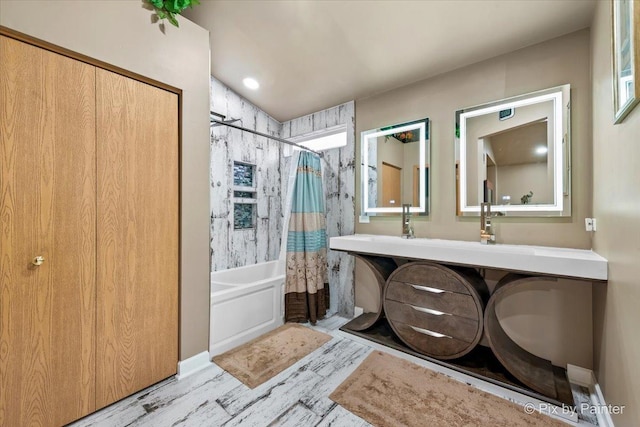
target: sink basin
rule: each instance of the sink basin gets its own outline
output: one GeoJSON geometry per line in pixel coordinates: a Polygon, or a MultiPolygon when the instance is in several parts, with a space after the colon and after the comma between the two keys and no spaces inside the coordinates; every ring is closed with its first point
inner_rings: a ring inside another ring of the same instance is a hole
{"type": "Polygon", "coordinates": [[[343,236],[339,238],[341,241],[368,242],[382,245],[393,244],[397,244],[406,245],[417,250],[420,248],[435,248],[440,249],[444,248],[477,251],[485,251],[507,253],[529,254],[534,255],[535,248],[530,246],[497,244],[484,245],[479,242],[459,241],[454,240],[432,239],[421,238],[407,239],[397,236],[375,235],[364,235],[356,234],[349,236],[343,236]]]}
{"type": "Polygon", "coordinates": [[[371,235],[356,234],[351,236],[331,237],[330,248],[334,250],[384,256],[426,260],[463,265],[497,268],[530,273],[546,274],[584,279],[607,280],[607,260],[590,250],[506,244],[484,245],[479,242],[421,238],[411,239],[404,239],[399,236],[371,235]]]}

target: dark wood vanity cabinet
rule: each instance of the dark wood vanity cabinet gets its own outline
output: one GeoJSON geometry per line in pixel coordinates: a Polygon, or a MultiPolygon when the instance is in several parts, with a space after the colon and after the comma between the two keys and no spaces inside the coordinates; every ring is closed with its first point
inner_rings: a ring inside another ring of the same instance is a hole
{"type": "Polygon", "coordinates": [[[426,355],[440,359],[453,359],[465,355],[475,347],[482,337],[484,308],[488,299],[489,293],[486,283],[476,270],[470,268],[452,267],[426,262],[409,262],[400,267],[389,276],[384,293],[384,311],[390,325],[399,338],[412,349],[426,355]]]}

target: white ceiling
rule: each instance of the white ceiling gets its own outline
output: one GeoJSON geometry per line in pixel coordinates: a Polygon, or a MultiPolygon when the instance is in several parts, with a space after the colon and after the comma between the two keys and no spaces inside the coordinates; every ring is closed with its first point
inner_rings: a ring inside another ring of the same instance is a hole
{"type": "Polygon", "coordinates": [[[284,121],[355,99],[360,99],[590,26],[596,0],[441,0],[407,1],[225,1],[201,0],[201,4],[186,12],[185,16],[210,31],[212,75],[278,120],[284,121]],[[245,88],[241,80],[248,76],[256,78],[261,86],[256,92],[245,88]]]}

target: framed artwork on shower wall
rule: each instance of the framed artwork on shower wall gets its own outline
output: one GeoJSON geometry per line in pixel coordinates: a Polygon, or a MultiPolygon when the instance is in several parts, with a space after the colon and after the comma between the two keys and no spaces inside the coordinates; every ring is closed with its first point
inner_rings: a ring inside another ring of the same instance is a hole
{"type": "Polygon", "coordinates": [[[640,0],[612,0],[612,39],[614,118],[614,124],[620,124],[640,100],[640,84],[637,73],[640,68],[640,54],[638,50],[640,46],[640,0]]]}

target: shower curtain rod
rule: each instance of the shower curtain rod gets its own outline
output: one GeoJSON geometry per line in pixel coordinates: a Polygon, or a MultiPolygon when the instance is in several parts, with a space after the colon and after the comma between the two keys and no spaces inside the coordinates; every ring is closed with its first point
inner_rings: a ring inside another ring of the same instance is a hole
{"type": "MultiPolygon", "coordinates": [[[[227,126],[236,129],[254,134],[280,142],[289,145],[311,152],[317,155],[322,158],[323,157],[323,153],[310,149],[287,140],[266,134],[246,128],[222,121],[211,118],[210,121],[212,125],[217,124],[227,126]]],[[[211,112],[212,115],[221,116],[221,115],[211,112]]]]}

